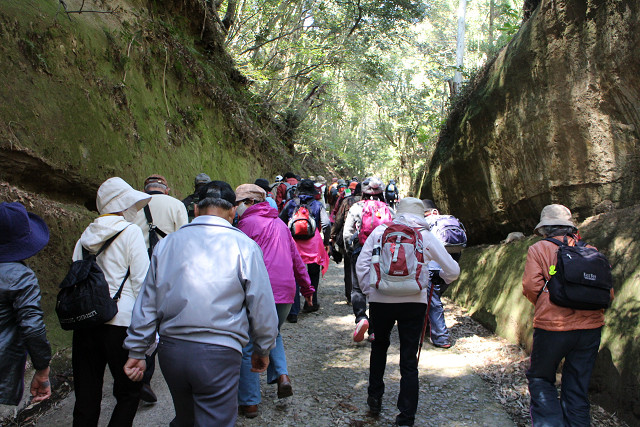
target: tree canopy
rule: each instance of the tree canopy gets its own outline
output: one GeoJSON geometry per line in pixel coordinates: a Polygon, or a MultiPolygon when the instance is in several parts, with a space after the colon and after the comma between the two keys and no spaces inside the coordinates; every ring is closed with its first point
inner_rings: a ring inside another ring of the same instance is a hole
{"type": "MultiPolygon", "coordinates": [[[[226,37],[224,43],[240,70],[251,81],[250,90],[255,92],[255,100],[265,106],[292,133],[296,149],[306,160],[320,162],[339,175],[357,175],[377,174],[387,179],[397,178],[405,191],[419,186],[424,165],[429,159],[450,102],[449,82],[456,70],[455,58],[458,0],[221,0],[209,4],[226,37]]],[[[506,44],[519,28],[522,15],[523,0],[470,0],[467,7],[465,61],[463,76],[468,79],[506,44]]]]}

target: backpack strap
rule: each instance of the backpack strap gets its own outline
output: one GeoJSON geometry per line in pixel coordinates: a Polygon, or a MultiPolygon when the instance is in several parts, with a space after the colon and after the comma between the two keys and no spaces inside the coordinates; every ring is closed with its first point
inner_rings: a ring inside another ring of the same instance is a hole
{"type": "MultiPolygon", "coordinates": [[[[564,243],[554,238],[550,237],[549,238],[545,238],[542,240],[547,241],[553,243],[558,246],[562,246],[563,244],[564,243]]],[[[566,245],[566,240],[564,244],[566,245]]]]}
{"type": "Polygon", "coordinates": [[[121,284],[116,294],[114,295],[113,300],[117,302],[118,301],[119,301],[123,288],[124,285],[127,279],[129,278],[130,274],[130,267],[129,267],[121,284]]]}
{"type": "Polygon", "coordinates": [[[148,204],[146,205],[145,205],[143,209],[145,214],[146,219],[150,227],[150,231],[155,231],[159,236],[163,238],[167,236],[167,233],[166,233],[155,225],[153,224],[153,220],[151,212],[148,204]]]}
{"type": "MultiPolygon", "coordinates": [[[[107,249],[111,244],[129,225],[126,226],[126,227],[117,233],[106,241],[95,255],[95,258],[107,249]]],[[[113,300],[117,302],[120,298],[124,284],[130,275],[130,267],[129,267],[121,284],[116,294],[114,295],[113,300]]],[[[86,254],[92,255],[82,246],[83,252],[83,260],[86,254]]]]}
{"type": "Polygon", "coordinates": [[[162,238],[166,237],[167,233],[166,233],[153,224],[153,220],[151,212],[148,204],[143,207],[144,212],[149,228],[149,232],[148,236],[149,240],[148,254],[150,260],[155,246],[156,246],[159,241],[159,236],[162,238]]]}
{"type": "Polygon", "coordinates": [[[568,241],[568,237],[570,236],[574,239],[575,245],[576,246],[586,246],[586,243],[578,238],[576,235],[572,234],[568,234],[563,237],[563,241],[561,241],[552,237],[544,238],[543,240],[551,242],[557,245],[558,246],[569,246],[568,241]]]}
{"type": "MultiPolygon", "coordinates": [[[[563,241],[561,241],[552,237],[544,238],[543,240],[553,243],[559,247],[566,246],[568,246],[568,235],[564,235],[563,241]]],[[[576,243],[576,246],[583,246],[586,244],[585,243],[577,239],[576,235],[571,234],[571,235],[574,239],[576,243]]],[[[549,281],[550,279],[545,281],[545,284],[538,294],[537,297],[539,298],[548,286],[549,281]]]]}
{"type": "Polygon", "coordinates": [[[91,254],[87,249],[82,246],[83,259],[87,257],[92,255],[96,257],[98,256],[108,248],[111,244],[129,225],[126,226],[126,227],[107,240],[101,247],[95,255],[91,254]]]}

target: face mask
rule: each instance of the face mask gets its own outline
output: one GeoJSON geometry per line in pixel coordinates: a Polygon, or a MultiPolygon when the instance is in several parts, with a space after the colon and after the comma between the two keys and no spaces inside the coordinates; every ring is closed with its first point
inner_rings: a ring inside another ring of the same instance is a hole
{"type": "Polygon", "coordinates": [[[135,205],[123,211],[123,215],[125,220],[134,223],[137,216],[137,212],[138,212],[135,206],[135,205]]]}
{"type": "Polygon", "coordinates": [[[241,204],[237,206],[237,210],[236,210],[238,218],[239,217],[241,217],[247,209],[248,207],[243,201],[241,204]]]}

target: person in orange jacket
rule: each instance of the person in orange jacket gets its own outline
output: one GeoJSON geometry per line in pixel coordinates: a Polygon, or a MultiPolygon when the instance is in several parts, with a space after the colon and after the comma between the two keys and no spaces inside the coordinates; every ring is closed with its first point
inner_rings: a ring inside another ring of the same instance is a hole
{"type": "MultiPolygon", "coordinates": [[[[590,406],[588,398],[588,386],[600,344],[602,326],[604,325],[604,310],[582,310],[558,306],[551,301],[545,285],[550,278],[549,267],[557,264],[557,245],[545,240],[541,240],[529,247],[523,277],[523,293],[535,306],[533,322],[534,330],[530,367],[526,374],[528,380],[531,399],[530,409],[533,426],[590,426],[590,406]],[[562,387],[560,400],[555,386],[556,370],[563,358],[562,387]]],[[[573,222],[570,210],[563,205],[553,204],[544,207],[541,213],[540,221],[533,232],[543,237],[567,236],[568,245],[575,246],[577,239],[577,228],[573,222]]]]}

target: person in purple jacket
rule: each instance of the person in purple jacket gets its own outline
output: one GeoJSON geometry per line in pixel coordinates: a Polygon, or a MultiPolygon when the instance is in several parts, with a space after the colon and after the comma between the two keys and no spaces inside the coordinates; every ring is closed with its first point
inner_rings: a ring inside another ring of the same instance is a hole
{"type": "MultiPolygon", "coordinates": [[[[280,328],[287,316],[294,301],[297,281],[308,305],[312,306],[312,296],[314,292],[305,263],[302,260],[289,229],[278,217],[278,211],[270,206],[266,199],[266,191],[254,184],[243,184],[236,188],[236,198],[237,212],[239,219],[238,228],[256,242],[261,248],[273,291],[280,328]]],[[[259,374],[251,371],[251,357],[254,343],[250,342],[243,350],[243,357],[238,394],[239,411],[249,419],[258,415],[258,405],[261,400],[259,374]]],[[[275,347],[270,353],[270,363],[267,370],[267,380],[269,384],[277,383],[277,392],[278,398],[290,397],[293,393],[288,373],[285,352],[282,337],[278,334],[275,347]]]]}

